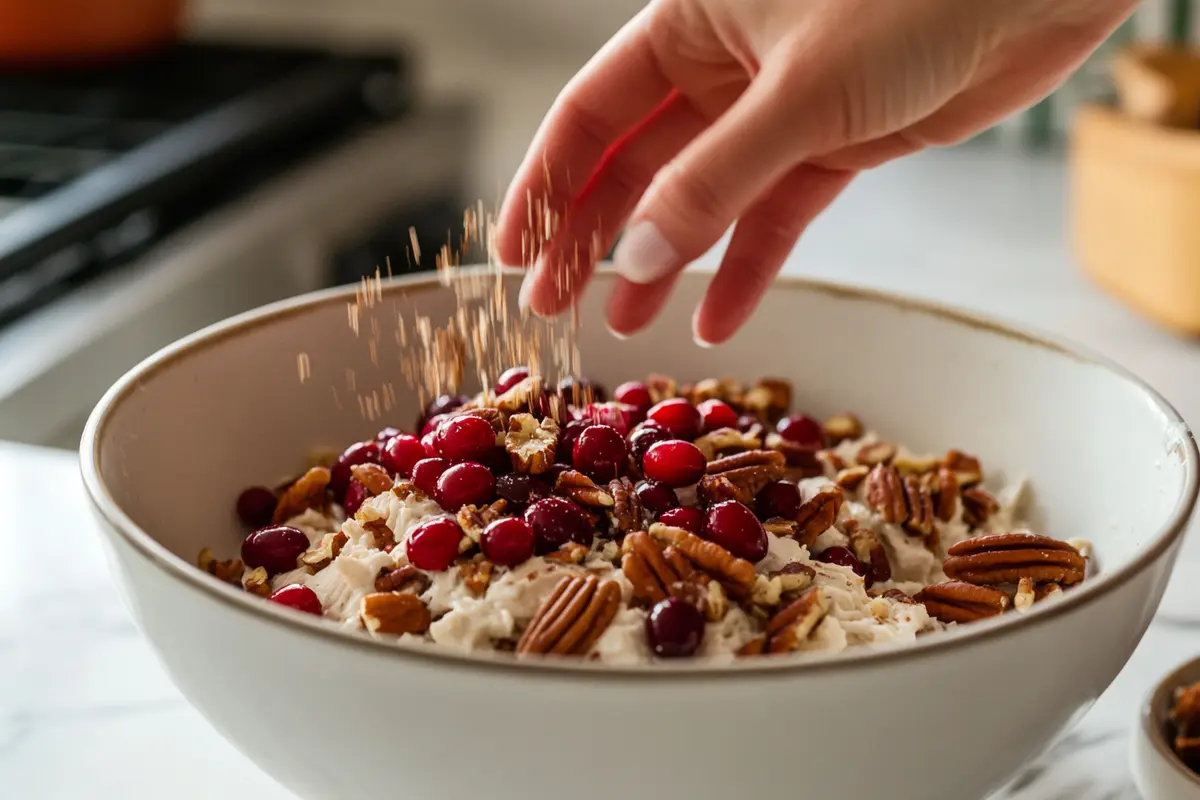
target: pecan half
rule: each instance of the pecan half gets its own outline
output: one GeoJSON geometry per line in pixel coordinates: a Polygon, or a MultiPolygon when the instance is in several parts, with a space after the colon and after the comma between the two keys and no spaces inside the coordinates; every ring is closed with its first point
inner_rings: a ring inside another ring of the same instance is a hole
{"type": "Polygon", "coordinates": [[[273,516],[273,523],[278,524],[298,515],[311,508],[319,509],[324,507],[326,500],[326,490],[331,478],[330,470],[323,467],[313,467],[286,489],[281,495],[273,516]]]}
{"type": "Polygon", "coordinates": [[[726,500],[735,500],[744,504],[752,504],[753,496],[722,475],[705,475],[701,479],[696,488],[699,497],[705,505],[710,506],[726,500]]]}
{"type": "Polygon", "coordinates": [[[853,440],[862,437],[864,430],[861,421],[851,413],[841,413],[828,418],[823,424],[823,431],[826,438],[832,444],[837,444],[845,440],[853,440]]]}
{"type": "Polygon", "coordinates": [[[895,602],[909,604],[914,604],[917,602],[910,596],[901,590],[893,588],[883,592],[881,596],[889,599],[895,602]]]}
{"type": "Polygon", "coordinates": [[[865,497],[867,504],[881,515],[885,522],[893,524],[901,524],[908,519],[908,508],[903,483],[897,471],[890,466],[878,465],[871,469],[864,482],[865,497]]]}
{"type": "Polygon", "coordinates": [[[795,518],[799,528],[795,538],[802,544],[809,545],[821,534],[835,523],[844,501],[844,494],[840,488],[830,487],[821,490],[801,506],[795,518]]]}
{"type": "Polygon", "coordinates": [[[504,435],[508,428],[508,423],[503,412],[497,408],[476,408],[459,412],[464,416],[476,416],[481,418],[488,422],[493,428],[497,435],[497,445],[502,445],[504,435]]]}
{"type": "Polygon", "coordinates": [[[992,515],[999,511],[999,502],[990,494],[977,486],[962,490],[960,497],[963,507],[963,520],[973,527],[983,524],[992,515]]]}
{"type": "Polygon", "coordinates": [[[494,407],[505,413],[512,414],[522,411],[529,407],[534,399],[544,394],[543,387],[543,380],[538,376],[531,376],[516,384],[503,394],[495,398],[494,407]]]}
{"type": "Polygon", "coordinates": [[[937,458],[928,456],[898,455],[892,459],[891,464],[903,475],[923,475],[936,471],[940,465],[937,458]]]}
{"type": "Polygon", "coordinates": [[[889,557],[886,550],[876,535],[873,531],[855,526],[849,533],[851,549],[860,563],[869,567],[871,577],[873,582],[880,583],[890,580],[892,575],[889,557]]]}
{"type": "Polygon", "coordinates": [[[248,592],[266,598],[271,594],[271,589],[269,577],[266,569],[260,566],[255,568],[243,577],[242,582],[243,589],[248,592]]]}
{"type": "Polygon", "coordinates": [[[779,433],[766,434],[765,441],[767,449],[780,453],[784,458],[790,472],[794,472],[797,477],[815,477],[825,474],[825,466],[818,454],[822,451],[818,448],[812,447],[785,440],[779,433]]]}
{"type": "Polygon", "coordinates": [[[365,628],[373,634],[422,634],[427,631],[431,622],[430,613],[425,603],[413,593],[402,592],[371,593],[362,598],[360,616],[365,628]]]}
{"type": "Polygon", "coordinates": [[[374,584],[374,588],[377,593],[396,592],[407,592],[418,595],[424,593],[431,584],[431,579],[424,573],[413,566],[407,564],[394,569],[384,568],[376,578],[374,584]]]}
{"type": "Polygon", "coordinates": [[[953,472],[945,467],[940,467],[936,474],[935,492],[936,496],[935,515],[938,519],[944,522],[950,521],[954,516],[957,506],[959,491],[957,480],[953,472]]]}
{"type": "Polygon", "coordinates": [[[469,504],[463,506],[456,514],[457,521],[464,532],[473,542],[478,543],[485,528],[493,522],[508,515],[508,502],[501,498],[486,506],[479,507],[469,504]]]}
{"type": "Polygon", "coordinates": [[[391,490],[394,484],[392,477],[383,467],[372,463],[351,466],[352,477],[365,487],[371,496],[378,496],[391,490]]]}
{"type": "Polygon", "coordinates": [[[731,428],[722,428],[703,435],[694,441],[695,446],[702,451],[707,461],[712,461],[721,455],[760,449],[763,444],[760,437],[731,428]]]}
{"type": "Polygon", "coordinates": [[[972,538],[957,543],[949,548],[943,568],[948,577],[973,584],[982,585],[1017,582],[1024,577],[1036,583],[1052,582],[1064,585],[1071,585],[1083,581],[1087,561],[1068,543],[1048,537],[1027,533],[1003,533],[972,538]]]}
{"type": "Polygon", "coordinates": [[[482,597],[486,592],[491,581],[494,568],[493,563],[482,558],[477,558],[458,564],[458,572],[468,590],[476,597],[482,597]]]}
{"type": "Polygon", "coordinates": [[[784,475],[785,458],[782,454],[768,450],[753,450],[719,458],[708,463],[706,472],[708,480],[702,479],[698,489],[699,493],[711,503],[724,499],[736,499],[744,503],[751,503],[756,495],[767,485],[781,479],[784,475]],[[734,497],[725,496],[732,492],[734,497]],[[724,480],[711,480],[717,477],[724,480]],[[732,486],[731,491],[725,482],[732,486]]]}
{"type": "Polygon", "coordinates": [[[864,465],[859,465],[844,469],[838,472],[836,476],[836,482],[839,486],[848,491],[854,491],[865,479],[870,471],[870,468],[864,465]]]}
{"type": "Polygon", "coordinates": [[[928,538],[934,532],[934,508],[932,498],[929,491],[916,476],[908,475],[903,480],[904,494],[909,513],[908,519],[904,521],[904,527],[909,533],[928,538]]]}
{"type": "Polygon", "coordinates": [[[647,377],[646,385],[650,394],[652,403],[656,404],[663,401],[677,396],[677,384],[675,380],[669,376],[658,374],[652,374],[647,377]]]}
{"type": "Polygon", "coordinates": [[[621,564],[622,571],[633,587],[632,597],[637,603],[649,606],[665,599],[672,594],[671,587],[681,583],[692,576],[683,574],[672,565],[664,555],[662,547],[646,532],[635,532],[625,538],[622,545],[623,553],[621,564]]]}
{"type": "Polygon", "coordinates": [[[775,422],[787,413],[791,405],[792,399],[792,387],[790,382],[782,379],[774,378],[764,378],[759,380],[754,387],[745,392],[742,399],[742,406],[744,410],[770,422],[775,422]]]}
{"type": "Polygon", "coordinates": [[[875,442],[861,447],[857,452],[855,458],[857,463],[871,467],[890,463],[896,455],[897,449],[894,445],[884,442],[875,442]]]}
{"type": "Polygon", "coordinates": [[[767,641],[765,636],[756,636],[748,641],[737,651],[736,656],[741,657],[750,657],[759,656],[764,653],[766,647],[767,641]]]}
{"type": "Polygon", "coordinates": [[[748,561],[738,558],[720,546],[702,539],[685,530],[656,523],[650,527],[649,533],[658,542],[671,545],[685,556],[698,568],[723,584],[730,596],[739,600],[749,597],[755,582],[754,565],[748,561]]]}
{"type": "Polygon", "coordinates": [[[716,399],[726,403],[735,408],[740,407],[743,399],[744,389],[740,382],[729,378],[708,378],[699,381],[686,392],[681,392],[694,405],[709,399],[716,399]]]}
{"type": "Polygon", "coordinates": [[[536,474],[543,474],[554,461],[560,433],[558,425],[553,419],[548,417],[540,422],[531,414],[514,414],[509,421],[504,446],[510,457],[514,471],[519,473],[536,474]]]}
{"type": "Polygon", "coordinates": [[[311,548],[300,556],[300,563],[315,574],[327,566],[337,557],[348,540],[348,536],[343,532],[326,533],[317,545],[311,548]]]}
{"type": "Polygon", "coordinates": [[[541,654],[572,655],[580,656],[586,654],[607,628],[616,614],[621,602],[621,589],[615,581],[602,581],[593,575],[581,576],[565,576],[542,604],[519,640],[515,651],[520,655],[541,654]]]}
{"type": "Polygon", "coordinates": [[[613,496],[597,485],[591,478],[580,472],[573,470],[565,470],[559,474],[554,489],[556,493],[569,499],[586,508],[601,509],[612,509],[615,503],[613,496]]]}
{"type": "Polygon", "coordinates": [[[1008,594],[991,587],[976,585],[959,581],[951,581],[926,587],[915,595],[914,599],[924,605],[930,614],[943,622],[953,622],[964,623],[1000,614],[1008,608],[1010,601],[1008,594]]]}
{"type": "Polygon", "coordinates": [[[941,462],[943,466],[951,470],[955,474],[959,487],[967,487],[981,482],[983,478],[983,472],[979,459],[956,450],[951,450],[946,453],[941,462]]]}
{"type": "Polygon", "coordinates": [[[806,639],[824,618],[828,609],[828,603],[820,587],[814,586],[805,591],[796,599],[772,616],[766,625],[767,651],[771,653],[784,653],[793,651],[806,639]]]}
{"type": "Polygon", "coordinates": [[[233,584],[240,584],[244,569],[244,564],[240,558],[225,560],[217,560],[210,549],[206,548],[200,551],[198,558],[198,565],[200,569],[216,577],[221,581],[233,584]]]}
{"type": "Polygon", "coordinates": [[[573,565],[579,565],[585,560],[590,551],[588,547],[573,541],[569,541],[560,546],[558,549],[551,552],[544,556],[545,560],[558,563],[573,565]]]}
{"type": "Polygon", "coordinates": [[[643,512],[642,505],[635,491],[635,486],[629,478],[623,477],[612,481],[608,485],[608,492],[613,498],[613,506],[609,514],[613,527],[622,533],[627,534],[641,529],[643,512]]]}

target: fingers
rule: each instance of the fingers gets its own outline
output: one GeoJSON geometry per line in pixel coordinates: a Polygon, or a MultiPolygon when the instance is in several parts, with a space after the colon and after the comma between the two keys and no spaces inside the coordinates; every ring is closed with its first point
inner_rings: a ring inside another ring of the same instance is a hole
{"type": "Polygon", "coordinates": [[[513,265],[531,262],[534,245],[529,240],[531,205],[560,212],[567,206],[573,188],[585,183],[605,151],[619,136],[653,110],[667,95],[672,86],[663,75],[651,45],[648,20],[653,8],[647,8],[637,15],[593,57],[560,94],[539,129],[507,193],[495,229],[496,255],[502,263],[513,265]]]}
{"type": "Polygon", "coordinates": [[[853,178],[855,172],[830,170],[807,164],[795,168],[757,201],[738,222],[718,270],[693,318],[693,331],[698,344],[709,346],[723,342],[733,335],[754,311],[806,227],[831,203],[853,178]]]}
{"type": "Polygon", "coordinates": [[[559,231],[547,245],[523,287],[522,304],[545,317],[565,309],[586,283],[592,272],[596,261],[607,253],[629,214],[657,171],[707,126],[707,121],[685,97],[674,91],[654,112],[624,136],[606,152],[588,183],[577,193],[559,231]]]}
{"type": "Polygon", "coordinates": [[[825,123],[816,103],[805,125],[796,125],[795,102],[800,102],[790,66],[764,68],[732,107],[660,172],[638,206],[613,258],[619,273],[634,283],[650,283],[678,270],[713,246],[735,220],[797,163],[803,161],[818,138],[829,135],[820,130],[825,123]]]}
{"type": "Polygon", "coordinates": [[[618,276],[608,301],[607,316],[608,327],[616,336],[628,337],[645,327],[659,312],[666,301],[679,276],[677,272],[650,284],[635,284],[618,276]]]}

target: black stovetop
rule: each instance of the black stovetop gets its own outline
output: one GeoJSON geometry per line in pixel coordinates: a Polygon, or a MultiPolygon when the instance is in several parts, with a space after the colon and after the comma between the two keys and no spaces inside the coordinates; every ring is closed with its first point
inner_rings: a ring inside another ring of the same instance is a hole
{"type": "Polygon", "coordinates": [[[68,287],[127,262],[172,231],[310,155],[383,118],[404,114],[411,103],[409,73],[398,55],[352,55],[310,50],[195,42],[119,64],[79,71],[0,73],[0,325],[68,287]]]}

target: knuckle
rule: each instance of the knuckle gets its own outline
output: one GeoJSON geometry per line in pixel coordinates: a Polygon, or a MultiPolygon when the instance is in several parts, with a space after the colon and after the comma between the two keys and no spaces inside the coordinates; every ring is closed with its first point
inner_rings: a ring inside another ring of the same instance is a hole
{"type": "Polygon", "coordinates": [[[681,165],[672,164],[665,167],[658,180],[661,186],[658,194],[663,206],[671,214],[687,220],[692,225],[701,225],[707,227],[719,226],[723,228],[731,221],[729,205],[723,194],[712,183],[709,177],[702,171],[686,168],[681,165]]]}

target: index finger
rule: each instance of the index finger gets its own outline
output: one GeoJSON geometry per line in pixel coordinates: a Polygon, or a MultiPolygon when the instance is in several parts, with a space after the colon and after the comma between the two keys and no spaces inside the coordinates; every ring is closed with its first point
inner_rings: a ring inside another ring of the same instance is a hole
{"type": "Polygon", "coordinates": [[[502,204],[495,232],[496,255],[504,265],[531,265],[540,246],[531,239],[537,234],[551,234],[535,221],[540,217],[567,212],[576,188],[583,187],[606,152],[629,129],[657,107],[673,87],[663,73],[651,43],[650,24],[653,5],[642,10],[611,39],[563,89],[540,126],[502,204]]]}

